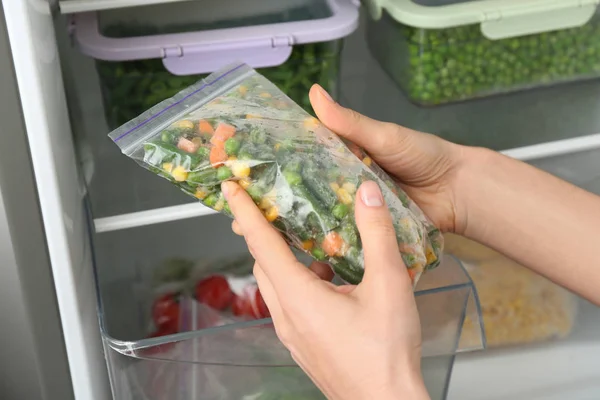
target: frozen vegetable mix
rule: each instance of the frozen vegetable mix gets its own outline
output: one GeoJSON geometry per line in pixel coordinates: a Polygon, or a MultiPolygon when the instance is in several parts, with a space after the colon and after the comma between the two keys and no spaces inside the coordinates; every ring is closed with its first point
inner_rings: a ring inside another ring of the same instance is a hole
{"type": "Polygon", "coordinates": [[[110,136],[126,155],[138,161],[142,166],[172,182],[182,190],[216,211],[231,214],[220,188],[222,181],[235,180],[245,189],[263,212],[266,219],[281,232],[288,243],[320,260],[328,262],[339,276],[349,283],[359,283],[363,275],[363,251],[354,218],[354,205],[357,188],[366,180],[376,181],[381,188],[386,202],[392,213],[401,255],[415,284],[422,272],[439,264],[443,241],[442,235],[410,198],[360,149],[351,148],[295,103],[264,77],[246,65],[240,64],[215,73],[112,132],[110,136]]]}

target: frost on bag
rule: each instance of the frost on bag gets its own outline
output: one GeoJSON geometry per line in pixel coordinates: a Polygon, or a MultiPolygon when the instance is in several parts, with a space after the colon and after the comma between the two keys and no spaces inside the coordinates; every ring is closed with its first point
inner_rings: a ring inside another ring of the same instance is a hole
{"type": "Polygon", "coordinates": [[[182,190],[216,211],[232,215],[220,189],[221,181],[235,180],[244,188],[263,212],[267,220],[280,230],[290,244],[310,254],[317,260],[329,262],[337,274],[347,282],[355,284],[361,281],[364,269],[362,248],[354,218],[355,193],[362,182],[372,179],[378,183],[392,214],[402,257],[415,284],[423,271],[439,265],[443,240],[442,235],[410,198],[360,149],[351,150],[336,136],[281,92],[275,85],[246,65],[242,64],[219,71],[158,105],[111,133],[110,137],[126,154],[151,171],[171,181],[182,190]]]}

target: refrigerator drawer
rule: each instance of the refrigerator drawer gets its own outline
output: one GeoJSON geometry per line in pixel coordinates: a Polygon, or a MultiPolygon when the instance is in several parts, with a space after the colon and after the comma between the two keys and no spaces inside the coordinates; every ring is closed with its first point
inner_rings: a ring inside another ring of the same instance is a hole
{"type": "MultiPolygon", "coordinates": [[[[201,282],[206,282],[204,278],[218,276],[225,279],[236,298],[243,298],[253,283],[252,271],[253,261],[246,252],[245,242],[230,231],[230,220],[224,216],[213,215],[205,217],[103,233],[95,235],[95,267],[102,335],[115,399],[259,399],[276,398],[321,399],[322,395],[296,365],[278,340],[270,321],[252,302],[248,312],[238,312],[236,302],[218,305],[203,299],[201,282]],[[166,295],[169,300],[172,293],[177,300],[177,317],[167,313],[157,315],[156,300],[166,295]]],[[[478,302],[471,280],[456,259],[447,257],[440,267],[424,275],[417,288],[416,295],[423,332],[423,370],[430,394],[435,399],[444,399],[455,353],[484,347],[478,302]],[[465,317],[476,323],[469,325],[469,336],[480,339],[458,348],[465,317]]]]}

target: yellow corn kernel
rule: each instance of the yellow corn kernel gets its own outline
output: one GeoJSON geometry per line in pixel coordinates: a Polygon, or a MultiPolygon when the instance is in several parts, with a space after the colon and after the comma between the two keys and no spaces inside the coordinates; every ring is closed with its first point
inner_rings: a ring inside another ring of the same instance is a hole
{"type": "Polygon", "coordinates": [[[216,203],[214,207],[214,210],[219,212],[223,210],[225,203],[225,199],[221,197],[216,203]]]}
{"type": "Polygon", "coordinates": [[[281,144],[280,143],[276,143],[274,146],[274,150],[277,151],[281,148],[281,144]]]}
{"type": "Polygon", "coordinates": [[[201,200],[205,199],[208,195],[209,193],[205,189],[199,188],[198,188],[195,193],[195,197],[201,200]]]}
{"type": "Polygon", "coordinates": [[[239,86],[238,90],[241,95],[246,95],[248,90],[249,89],[245,86],[241,85],[242,86],[239,86]]]}
{"type": "Polygon", "coordinates": [[[179,120],[181,121],[176,121],[173,125],[174,127],[182,129],[192,129],[194,128],[194,124],[192,121],[186,120],[179,120]]]}
{"type": "Polygon", "coordinates": [[[348,205],[352,204],[353,199],[352,198],[352,197],[345,189],[341,188],[337,191],[337,196],[341,203],[348,205]]]}
{"type": "Polygon", "coordinates": [[[307,251],[311,250],[314,246],[314,242],[311,240],[307,240],[302,242],[302,248],[307,251]]]}
{"type": "Polygon", "coordinates": [[[356,193],[357,189],[356,185],[350,182],[345,182],[341,187],[349,193],[352,194],[356,193]]]}
{"type": "Polygon", "coordinates": [[[434,252],[432,247],[431,246],[427,246],[426,253],[426,259],[428,264],[430,264],[436,261],[437,259],[437,257],[434,252]]]}
{"type": "Polygon", "coordinates": [[[278,212],[278,208],[275,206],[273,206],[266,211],[265,216],[267,220],[267,221],[271,222],[275,221],[278,217],[279,216],[278,212]]]}
{"type": "Polygon", "coordinates": [[[363,163],[368,166],[371,166],[372,163],[372,159],[370,157],[366,157],[363,159],[363,163]]]}
{"type": "Polygon", "coordinates": [[[274,202],[273,201],[270,197],[266,196],[264,196],[260,201],[258,205],[260,209],[267,210],[273,207],[274,206],[274,202]]]}
{"type": "Polygon", "coordinates": [[[262,117],[258,115],[252,114],[247,114],[246,117],[246,119],[261,119],[262,117]]]}
{"type": "Polygon", "coordinates": [[[260,95],[261,98],[270,98],[272,97],[270,93],[266,92],[262,92],[260,95]]]}
{"type": "Polygon", "coordinates": [[[245,191],[251,184],[251,182],[247,179],[240,179],[238,182],[238,183],[245,191]]]}
{"type": "Polygon", "coordinates": [[[411,230],[412,222],[410,218],[406,217],[401,219],[398,222],[398,224],[406,230],[411,230]]]}
{"type": "Polygon", "coordinates": [[[331,189],[335,192],[337,193],[337,192],[340,188],[339,184],[335,182],[331,182],[330,185],[331,189]]]}
{"type": "Polygon", "coordinates": [[[238,162],[233,163],[231,167],[232,172],[235,177],[240,178],[247,178],[250,174],[251,171],[249,166],[247,162],[236,161],[238,162]]]}
{"type": "Polygon", "coordinates": [[[309,117],[304,120],[303,124],[306,129],[313,129],[313,130],[317,128],[319,124],[319,122],[316,118],[312,117],[309,117]]]}
{"type": "Polygon", "coordinates": [[[186,170],[183,166],[177,166],[172,170],[171,174],[174,179],[179,182],[187,181],[186,180],[188,176],[188,172],[186,170]]]}
{"type": "Polygon", "coordinates": [[[234,162],[238,159],[237,158],[236,156],[230,156],[227,161],[230,163],[235,164],[234,162]]]}
{"type": "Polygon", "coordinates": [[[163,163],[162,167],[164,171],[165,171],[170,173],[173,169],[173,164],[171,163],[163,163]]]}

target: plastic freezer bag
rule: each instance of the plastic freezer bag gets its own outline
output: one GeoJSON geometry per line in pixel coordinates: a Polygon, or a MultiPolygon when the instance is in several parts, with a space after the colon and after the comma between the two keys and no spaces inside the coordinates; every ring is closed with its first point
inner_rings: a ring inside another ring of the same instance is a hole
{"type": "Polygon", "coordinates": [[[272,83],[244,63],[217,72],[149,110],[111,133],[110,138],[129,156],[151,171],[170,181],[214,210],[232,215],[220,189],[221,182],[234,179],[249,193],[269,221],[281,232],[288,243],[312,255],[315,259],[328,262],[337,274],[347,282],[355,284],[361,281],[363,274],[363,251],[354,219],[354,202],[357,189],[363,181],[372,180],[378,183],[393,217],[402,257],[415,285],[422,272],[439,264],[443,242],[443,236],[412,200],[360,149],[350,150],[343,141],[286,96],[272,83]]]}

